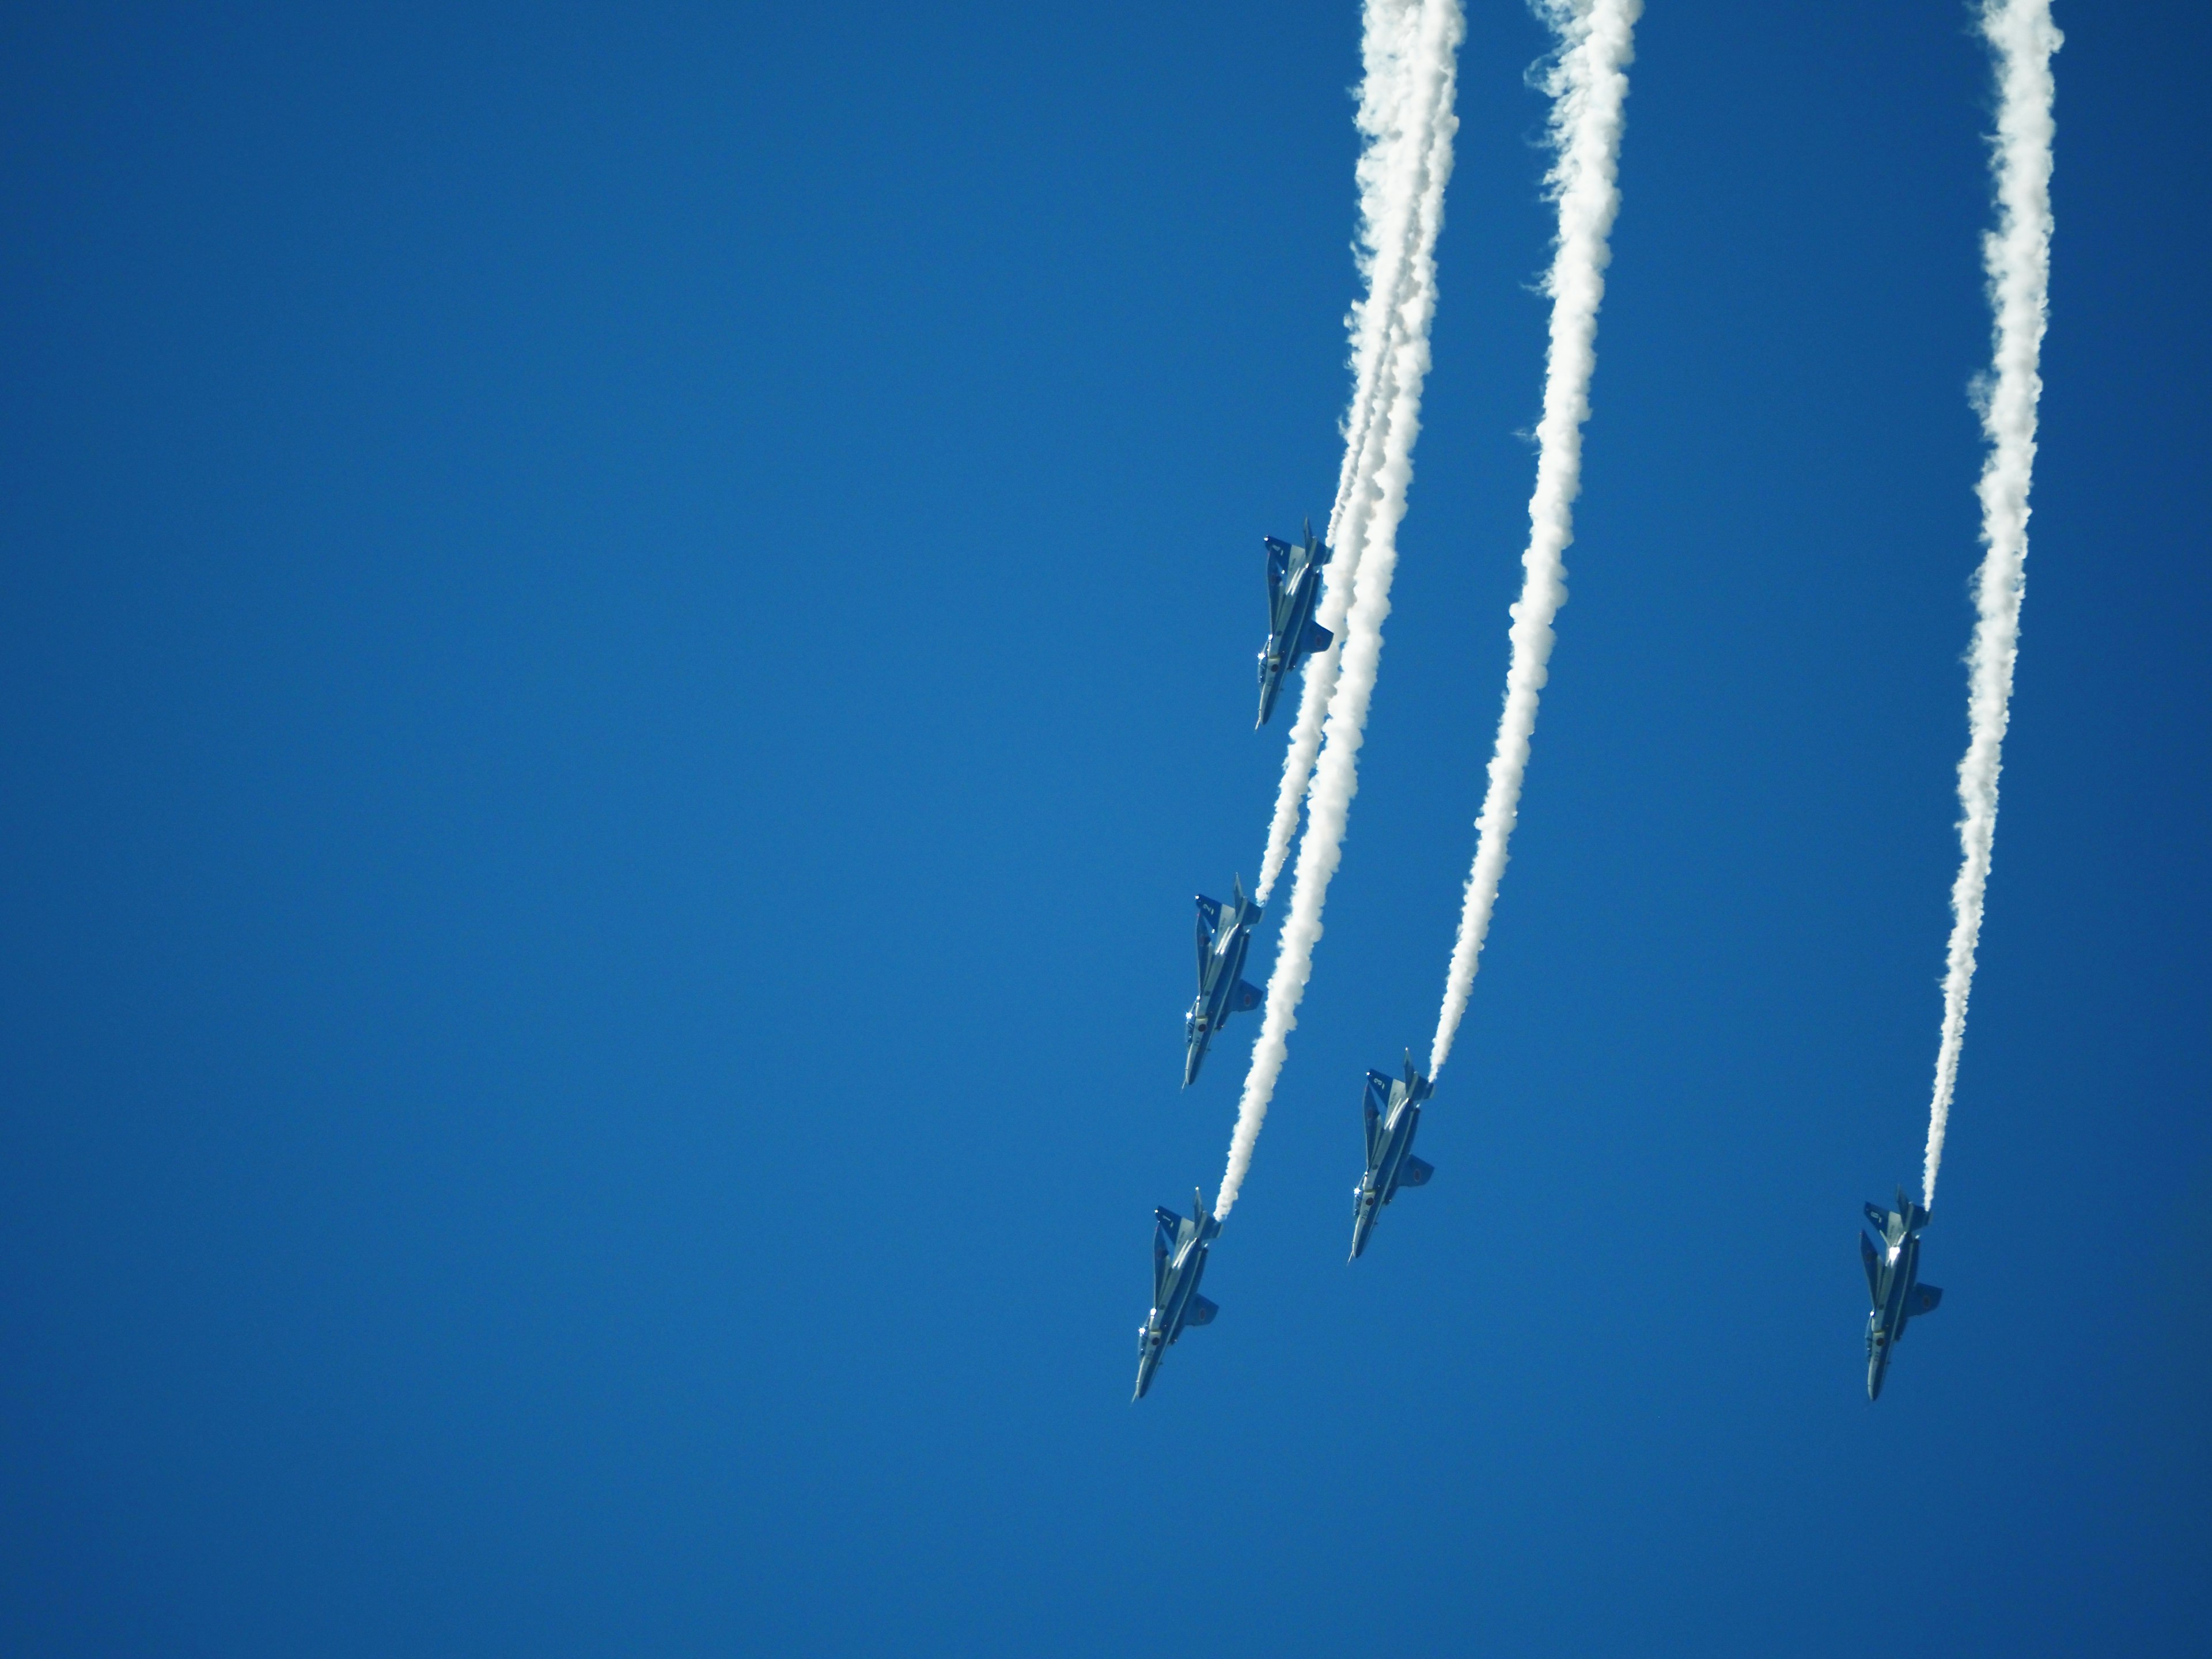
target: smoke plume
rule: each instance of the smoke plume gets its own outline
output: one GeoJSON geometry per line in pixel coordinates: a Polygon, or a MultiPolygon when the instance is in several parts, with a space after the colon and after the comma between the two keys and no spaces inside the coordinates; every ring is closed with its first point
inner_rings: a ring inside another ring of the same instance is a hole
{"type": "Polygon", "coordinates": [[[1504,697],[1471,868],[1428,1067],[1433,1078],[1443,1065],[1468,1002],[1507,858],[1553,637],[1553,619],[1566,598],[1563,553],[1572,540],[1572,506],[1580,489],[1582,428],[1587,419],[1596,323],[1619,199],[1617,172],[1634,29],[1642,0],[1553,0],[1543,8],[1560,41],[1547,76],[1555,161],[1547,182],[1559,210],[1555,255],[1545,283],[1553,307],[1536,482],[1530,505],[1531,537],[1523,556],[1524,586],[1510,613],[1511,651],[1504,697]]]}
{"type": "Polygon", "coordinates": [[[2054,87],[2050,60],[2063,40],[2051,19],[2049,0],[1984,0],[1979,26],[1996,52],[2000,105],[1991,156],[1998,215],[1984,246],[1996,335],[1992,373],[1978,392],[1989,450],[1979,485],[1985,555],[1975,580],[1978,620],[1968,654],[1970,742],[1959,769],[1962,863],[1951,895],[1954,921],[1948,945],[1941,1042],[1936,1064],[1923,1177],[1923,1205],[1932,1205],[1956,1080],[1992,852],[2002,757],[2016,654],[2039,393],[2039,349],[2047,323],[2054,87]]]}

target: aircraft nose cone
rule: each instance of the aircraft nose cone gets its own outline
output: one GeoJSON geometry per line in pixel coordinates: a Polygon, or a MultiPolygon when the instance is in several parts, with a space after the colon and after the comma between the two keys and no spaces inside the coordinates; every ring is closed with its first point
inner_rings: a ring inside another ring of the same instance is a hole
{"type": "Polygon", "coordinates": [[[1140,1356],[1139,1368],[1132,1397],[1132,1404],[1142,1399],[1147,1393],[1158,1361],[1157,1352],[1148,1347],[1140,1356]]]}

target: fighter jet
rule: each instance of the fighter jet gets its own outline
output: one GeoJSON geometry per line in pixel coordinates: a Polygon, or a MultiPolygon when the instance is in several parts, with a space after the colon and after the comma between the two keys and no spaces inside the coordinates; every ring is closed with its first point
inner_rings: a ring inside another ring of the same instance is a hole
{"type": "Polygon", "coordinates": [[[1208,1325],[1218,1311],[1217,1304],[1198,1293],[1211,1243],[1221,1231],[1218,1218],[1207,1215],[1200,1189],[1195,1189],[1193,1217],[1186,1218],[1169,1208],[1157,1208],[1153,1251],[1155,1290],[1147,1321],[1139,1329],[1139,1365],[1132,1403],[1146,1395],[1166,1346],[1176,1342],[1187,1327],[1208,1325]]]}
{"type": "Polygon", "coordinates": [[[1267,725],[1282,684],[1311,653],[1326,648],[1334,640],[1333,633],[1312,620],[1322,585],[1321,570],[1328,562],[1331,551],[1314,536],[1308,519],[1303,544],[1295,548],[1273,537],[1262,537],[1267,553],[1270,634],[1257,659],[1261,702],[1255,727],[1267,725]]]}
{"type": "Polygon", "coordinates": [[[1862,1257],[1873,1306],[1867,1329],[1869,1400],[1879,1397],[1892,1352],[1912,1318],[1935,1311],[1943,1296],[1941,1288],[1917,1280],[1921,1232],[1929,1219],[1928,1211],[1907,1199],[1901,1187],[1898,1189],[1896,1211],[1886,1212],[1871,1202],[1864,1206],[1866,1217],[1883,1239],[1879,1247],[1863,1232],[1860,1239],[1862,1257]]]}
{"type": "Polygon", "coordinates": [[[1418,1073],[1407,1050],[1402,1079],[1369,1071],[1363,1099],[1367,1170],[1355,1188],[1355,1220],[1350,1261],[1362,1255],[1381,1206],[1392,1201],[1400,1188],[1424,1186],[1433,1174],[1433,1167],[1411,1153],[1422,1103],[1431,1096],[1431,1084],[1418,1073]]]}
{"type": "Polygon", "coordinates": [[[1261,907],[1245,899],[1239,878],[1234,878],[1232,902],[1227,905],[1202,895],[1196,896],[1197,924],[1198,992],[1186,1018],[1187,1053],[1184,1087],[1194,1082],[1212,1038],[1233,1012],[1250,1012],[1261,1006],[1263,992],[1240,978],[1249,948],[1250,933],[1263,915],[1261,907]]]}

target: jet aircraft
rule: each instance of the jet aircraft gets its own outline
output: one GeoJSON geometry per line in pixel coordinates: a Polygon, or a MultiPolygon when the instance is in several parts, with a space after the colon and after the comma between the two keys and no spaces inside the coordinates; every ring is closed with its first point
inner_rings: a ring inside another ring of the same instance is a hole
{"type": "Polygon", "coordinates": [[[1198,992],[1186,1018],[1187,1054],[1184,1087],[1194,1082],[1212,1038],[1233,1012],[1250,1012],[1261,1006],[1263,992],[1241,978],[1252,930],[1263,915],[1261,907],[1245,899],[1239,876],[1234,879],[1232,901],[1228,905],[1201,895],[1196,896],[1197,924],[1198,992]]]}
{"type": "Polygon", "coordinates": [[[1273,537],[1266,537],[1270,632],[1258,658],[1260,699],[1256,727],[1267,725],[1283,682],[1313,653],[1325,649],[1334,640],[1333,633],[1312,620],[1322,585],[1321,570],[1330,559],[1330,550],[1314,536],[1308,519],[1303,544],[1295,548],[1273,537]]]}
{"type": "Polygon", "coordinates": [[[1899,1187],[1895,1211],[1885,1212],[1871,1202],[1864,1206],[1866,1217],[1883,1239],[1880,1248],[1863,1232],[1860,1241],[1863,1263],[1873,1305],[1867,1328],[1868,1393],[1870,1401],[1879,1397],[1892,1352],[1912,1318],[1935,1311],[1943,1294],[1940,1287],[1918,1281],[1920,1234],[1929,1220],[1929,1211],[1908,1200],[1899,1187]]]}
{"type": "Polygon", "coordinates": [[[1220,1234],[1220,1221],[1206,1213],[1201,1189],[1196,1189],[1193,1215],[1187,1218],[1165,1207],[1157,1208],[1153,1251],[1155,1290],[1146,1322],[1139,1329],[1139,1365],[1132,1403],[1146,1395],[1167,1346],[1176,1342],[1187,1327],[1208,1325],[1218,1313],[1218,1305],[1198,1293],[1212,1241],[1220,1234]]]}
{"type": "Polygon", "coordinates": [[[1392,1201],[1400,1188],[1424,1186],[1433,1174],[1433,1167],[1411,1153],[1422,1103],[1431,1095],[1431,1084],[1418,1073],[1407,1050],[1401,1079],[1373,1071],[1368,1072],[1363,1099],[1367,1170],[1355,1188],[1355,1219],[1350,1261],[1362,1255],[1381,1206],[1392,1201]]]}

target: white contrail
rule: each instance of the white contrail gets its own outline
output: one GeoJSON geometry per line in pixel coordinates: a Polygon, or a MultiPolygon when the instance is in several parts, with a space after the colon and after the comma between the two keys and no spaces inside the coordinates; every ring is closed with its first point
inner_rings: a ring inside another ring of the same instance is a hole
{"type": "MultiPolygon", "coordinates": [[[[1377,668],[1395,561],[1395,532],[1405,510],[1435,300],[1433,246],[1451,161],[1456,52],[1464,27],[1457,0],[1423,0],[1410,40],[1411,94],[1429,137],[1416,178],[1402,291],[1383,334],[1386,355],[1376,373],[1390,389],[1389,404],[1376,412],[1376,460],[1370,473],[1352,481],[1351,502],[1364,501],[1343,640],[1308,795],[1308,823],[1296,863],[1291,896],[1267,988],[1263,1027],[1254,1049],[1216,1209],[1223,1217],[1233,1207],[1286,1053],[1286,1042],[1310,970],[1327,888],[1338,866],[1349,805],[1357,787],[1357,758],[1377,668]]],[[[1370,21],[1385,7],[1370,2],[1370,21]]]]}
{"type": "Polygon", "coordinates": [[[1541,8],[1560,39],[1546,83],[1553,99],[1549,127],[1557,157],[1547,183],[1559,208],[1556,249],[1546,283],[1553,305],[1539,457],[1522,595],[1510,611],[1511,651],[1504,699],[1470,872],[1428,1069],[1431,1078],[1442,1069],[1468,1002],[1505,864],[1553,638],[1553,620],[1566,597],[1563,552],[1572,541],[1572,507],[1580,489],[1582,428],[1588,416],[1596,324],[1619,198],[1617,171],[1633,33],[1642,0],[1550,0],[1541,8]]]}
{"type": "Polygon", "coordinates": [[[1996,52],[2001,102],[1992,155],[1999,222],[1984,243],[1995,333],[1993,374],[1978,390],[1989,451],[1979,485],[1986,552],[1976,580],[1977,623],[1968,657],[1970,740],[1959,769],[1962,863],[1951,895],[1954,922],[1948,945],[1944,1011],[1925,1158],[1923,1203],[1931,1206],[1955,1085],[1992,848],[2002,757],[2016,653],[2039,392],[2039,349],[2047,321],[2054,88],[2050,60],[2063,39],[2051,19],[2049,0],[1984,0],[1980,27],[1996,52]]]}
{"type": "Polygon", "coordinates": [[[1255,896],[1267,902],[1289,855],[1340,668],[1345,628],[1373,496],[1372,482],[1385,452],[1395,392],[1395,346],[1406,287],[1419,249],[1433,246],[1442,204],[1437,143],[1443,145],[1442,172],[1449,172],[1450,112],[1425,94],[1420,71],[1425,11],[1419,0],[1369,0],[1363,42],[1364,71],[1357,125],[1367,139],[1357,170],[1361,206],[1357,253],[1370,292],[1346,318],[1352,343],[1353,396],[1344,422],[1345,451],[1325,539],[1333,550],[1316,619],[1338,637],[1308,662],[1255,896]]]}

